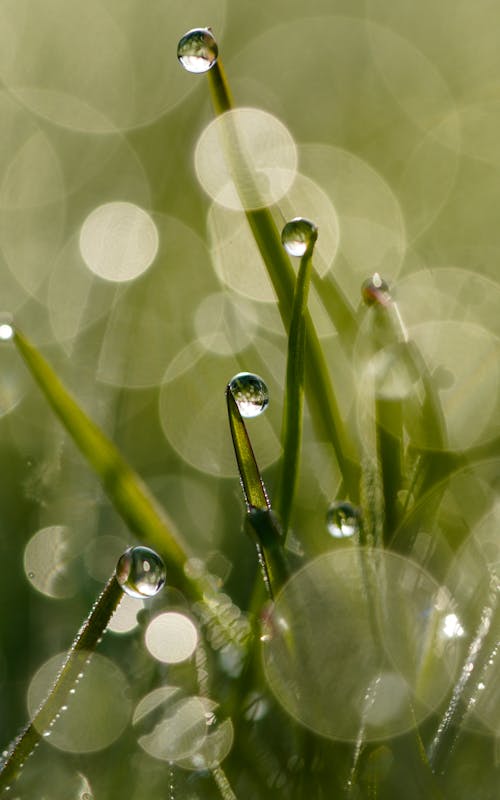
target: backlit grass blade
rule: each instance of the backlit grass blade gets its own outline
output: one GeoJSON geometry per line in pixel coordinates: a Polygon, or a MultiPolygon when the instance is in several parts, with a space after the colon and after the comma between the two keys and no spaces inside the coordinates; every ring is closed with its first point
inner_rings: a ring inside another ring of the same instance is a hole
{"type": "Polygon", "coordinates": [[[269,595],[272,599],[283,582],[288,572],[283,551],[283,536],[276,518],[272,512],[267,492],[256,461],[246,427],[229,384],[226,389],[226,396],[230,429],[242,488],[247,509],[245,525],[247,531],[255,542],[265,585],[269,595]]]}
{"type": "Polygon", "coordinates": [[[13,743],[9,749],[0,770],[0,791],[5,790],[18,775],[25,761],[42,737],[48,734],[69,694],[73,689],[107,626],[123,595],[123,590],[113,574],[92,609],[89,615],[76,636],[53,686],[31,721],[13,743]]]}
{"type": "MultiPolygon", "coordinates": [[[[319,437],[332,443],[343,479],[351,497],[357,500],[359,489],[359,466],[353,443],[349,441],[340,413],[322,350],[310,315],[307,311],[303,317],[306,334],[306,385],[309,408],[319,437]]],[[[278,306],[285,329],[288,333],[291,323],[295,281],[295,275],[289,260],[282,247],[280,235],[268,208],[245,209],[247,220],[278,298],[278,306]]],[[[211,96],[216,116],[232,109],[232,100],[220,57],[208,74],[211,96]]],[[[240,158],[232,171],[239,175],[245,167],[240,158]]]]}
{"type": "Polygon", "coordinates": [[[64,426],[100,479],[109,498],[117,511],[137,537],[164,556],[170,569],[182,583],[186,582],[182,568],[187,555],[179,540],[179,536],[172,523],[139,477],[129,465],[116,447],[80,407],[41,354],[17,328],[14,334],[14,342],[30,372],[64,426]]]}
{"type": "Polygon", "coordinates": [[[288,530],[298,476],[303,419],[305,364],[305,321],[304,317],[307,306],[309,288],[312,269],[312,248],[307,250],[301,259],[297,278],[288,343],[286,386],[284,403],[282,433],[283,451],[282,465],[275,502],[275,506],[281,518],[285,537],[288,530]]]}

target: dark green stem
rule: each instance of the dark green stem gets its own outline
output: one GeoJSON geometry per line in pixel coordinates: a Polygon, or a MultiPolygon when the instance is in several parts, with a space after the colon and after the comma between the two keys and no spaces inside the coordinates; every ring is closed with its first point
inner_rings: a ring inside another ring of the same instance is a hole
{"type": "Polygon", "coordinates": [[[258,558],[267,592],[272,599],[289,574],[283,550],[283,536],[277,520],[271,509],[266,489],[259,470],[247,430],[229,384],[226,391],[229,424],[243,493],[247,509],[246,529],[256,545],[258,558]]]}
{"type": "Polygon", "coordinates": [[[78,680],[78,676],[82,672],[106,629],[109,622],[123,595],[123,591],[113,574],[92,609],[88,617],[80,629],[67,655],[63,665],[51,690],[31,721],[10,747],[8,754],[0,770],[0,791],[5,790],[18,776],[26,759],[32,752],[43,736],[48,734],[58,714],[78,680]]]}

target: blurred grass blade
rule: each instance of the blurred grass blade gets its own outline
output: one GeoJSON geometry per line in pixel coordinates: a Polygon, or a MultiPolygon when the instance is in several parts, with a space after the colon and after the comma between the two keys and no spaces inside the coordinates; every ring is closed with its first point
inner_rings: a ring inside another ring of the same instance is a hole
{"type": "Polygon", "coordinates": [[[95,649],[123,595],[123,590],[113,574],[92,609],[89,615],[76,636],[53,686],[31,721],[13,743],[8,751],[0,771],[0,793],[18,776],[26,759],[32,752],[39,741],[49,730],[70,692],[74,687],[80,673],[83,672],[90,656],[95,649]]]}
{"type": "MultiPolygon", "coordinates": [[[[304,321],[306,333],[306,384],[309,407],[319,437],[332,443],[343,479],[351,497],[357,501],[359,489],[359,467],[354,444],[348,440],[347,432],[343,424],[323,353],[310,315],[306,311],[304,321]]],[[[286,332],[290,329],[295,283],[295,274],[282,246],[280,236],[270,212],[266,207],[245,211],[247,220],[278,298],[278,306],[286,332]]],[[[232,101],[228,84],[220,58],[208,74],[210,91],[216,116],[232,109],[232,101]]],[[[242,163],[232,165],[234,174],[239,175],[245,167],[243,158],[242,163]]]]}
{"type": "Polygon", "coordinates": [[[288,342],[286,385],[284,403],[282,433],[283,451],[281,475],[278,482],[275,506],[280,516],[285,537],[288,530],[298,476],[303,419],[305,364],[305,323],[304,316],[307,306],[312,266],[312,248],[307,250],[301,260],[297,277],[288,342]]]}
{"type": "Polygon", "coordinates": [[[248,512],[251,508],[264,509],[270,509],[270,502],[254,455],[253,450],[247,431],[229,384],[226,388],[226,396],[230,429],[242,487],[248,512]]]}
{"type": "Polygon", "coordinates": [[[114,507],[138,538],[151,546],[164,556],[170,568],[182,582],[186,582],[182,568],[187,556],[178,539],[178,535],[169,519],[138,476],[128,464],[116,447],[78,405],[41,354],[17,328],[14,335],[14,341],[29,370],[67,431],[99,477],[114,507]]]}

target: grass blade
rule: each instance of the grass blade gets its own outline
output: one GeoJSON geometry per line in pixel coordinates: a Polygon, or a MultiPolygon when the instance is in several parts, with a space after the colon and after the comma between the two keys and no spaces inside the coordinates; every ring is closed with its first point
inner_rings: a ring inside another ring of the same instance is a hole
{"type": "Polygon", "coordinates": [[[279,479],[275,504],[281,519],[285,537],[288,530],[298,474],[302,433],[305,367],[305,322],[304,317],[307,306],[309,288],[312,269],[312,247],[306,251],[300,262],[295,291],[288,343],[286,386],[282,430],[283,454],[281,474],[279,479]]]}
{"type": "MultiPolygon", "coordinates": [[[[319,437],[332,443],[343,479],[351,497],[357,499],[359,491],[359,465],[353,443],[349,441],[340,413],[320,344],[310,315],[307,311],[304,316],[304,324],[306,332],[306,385],[309,406],[319,437]]],[[[280,236],[270,212],[266,207],[245,211],[247,220],[266,267],[278,299],[278,306],[285,329],[288,331],[291,323],[295,280],[294,272],[281,244],[280,236]]],[[[232,99],[220,58],[208,74],[211,97],[216,115],[220,115],[232,108],[232,99]]],[[[239,175],[244,167],[240,163],[235,166],[234,173],[239,175]]]]}
{"type": "Polygon", "coordinates": [[[62,667],[51,690],[31,721],[13,743],[0,770],[0,791],[5,790],[18,775],[26,759],[32,752],[44,733],[49,730],[61,708],[64,704],[79,675],[83,670],[107,626],[123,595],[123,590],[113,574],[92,609],[90,614],[80,629],[69,651],[62,667]]]}
{"type": "Polygon", "coordinates": [[[243,492],[247,509],[246,529],[255,543],[265,585],[270,597],[273,597],[288,575],[288,570],[283,550],[283,535],[276,517],[272,512],[266,489],[258,467],[247,431],[229,384],[226,389],[226,396],[230,429],[243,492]]]}
{"type": "Polygon", "coordinates": [[[184,585],[186,581],[182,568],[187,556],[173,525],[140,478],[129,465],[116,447],[79,406],[41,354],[17,328],[14,334],[14,342],[27,367],[62,423],[100,479],[109,498],[118,512],[138,538],[151,546],[166,558],[169,566],[184,585]]]}

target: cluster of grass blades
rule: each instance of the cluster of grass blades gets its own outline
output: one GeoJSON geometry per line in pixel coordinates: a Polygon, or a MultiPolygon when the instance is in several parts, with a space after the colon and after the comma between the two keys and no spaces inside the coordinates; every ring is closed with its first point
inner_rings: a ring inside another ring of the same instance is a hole
{"type": "MultiPolygon", "coordinates": [[[[348,359],[353,355],[353,335],[361,332],[359,390],[350,419],[344,418],[308,305],[318,231],[314,222],[296,216],[279,232],[269,209],[258,205],[244,213],[269,274],[288,341],[281,459],[271,492],[266,488],[244,419],[261,414],[267,403],[265,382],[250,372],[227,378],[228,434],[232,439],[246,510],[244,527],[256,548],[259,570],[245,619],[197,561],[183,537],[114,445],[86,415],[39,352],[14,323],[2,325],[2,338],[10,340],[140,546],[125,554],[77,636],[50,691],[27,727],[5,752],[0,768],[0,790],[15,798],[25,762],[67,708],[68,699],[125,592],[140,597],[154,597],[163,586],[162,558],[169,585],[183,592],[199,624],[197,701],[209,722],[199,733],[200,717],[183,718],[189,700],[165,721],[153,705],[158,725],[141,738],[163,771],[163,796],[246,798],[452,798],[461,774],[458,764],[469,757],[470,797],[491,798],[495,737],[482,728],[475,711],[492,687],[498,660],[498,582],[494,567],[480,613],[466,623],[453,596],[420,562],[422,531],[429,537],[450,481],[466,473],[474,490],[473,466],[494,459],[498,443],[461,452],[447,449],[446,419],[432,374],[408,333],[391,290],[377,272],[360,287],[361,306],[352,308],[334,279],[315,283],[348,359]],[[341,477],[340,490],[328,512],[327,527],[338,547],[303,557],[289,542],[301,539],[301,530],[292,528],[294,501],[300,474],[302,429],[306,404],[318,440],[332,446],[341,477]],[[214,643],[237,663],[231,678],[218,685],[219,723],[215,730],[209,695],[210,674],[219,664],[206,653],[214,643]],[[171,788],[173,768],[200,776],[201,788],[171,788]],[[188,726],[182,734],[196,742],[183,751],[176,726],[188,726]],[[391,393],[386,388],[393,381],[400,389],[391,393]]],[[[224,116],[228,166],[237,190],[256,181],[230,113],[234,105],[213,34],[208,28],[189,31],[179,42],[179,60],[188,71],[207,74],[215,114],[224,116]]],[[[450,547],[457,551],[462,542],[450,540],[450,547]]]]}

